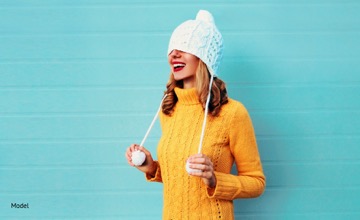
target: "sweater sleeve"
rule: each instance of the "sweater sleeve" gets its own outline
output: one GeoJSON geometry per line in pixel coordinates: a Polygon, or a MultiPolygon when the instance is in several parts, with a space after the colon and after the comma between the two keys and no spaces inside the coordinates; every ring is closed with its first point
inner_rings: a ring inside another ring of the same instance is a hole
{"type": "MultiPolygon", "coordinates": [[[[156,171],[154,176],[148,175],[150,174],[145,174],[145,177],[147,181],[152,182],[162,182],[161,168],[160,165],[159,161],[153,161],[155,162],[157,166],[156,171]]],[[[164,114],[161,112],[160,111],[159,117],[161,128],[161,130],[163,130],[164,118],[164,114]]]]}
{"type": "Polygon", "coordinates": [[[240,104],[237,108],[230,124],[230,128],[229,141],[230,149],[235,161],[237,169],[237,175],[223,173],[214,171],[217,182],[215,188],[207,190],[208,197],[213,198],[229,200],[240,198],[249,198],[261,196],[265,188],[265,177],[262,168],[260,157],[257,146],[253,126],[249,115],[244,106],[240,104]]]}
{"type": "Polygon", "coordinates": [[[153,161],[155,162],[157,166],[156,171],[154,176],[147,174],[145,174],[145,177],[147,181],[152,182],[162,182],[161,171],[160,166],[158,162],[159,161],[153,161]]]}

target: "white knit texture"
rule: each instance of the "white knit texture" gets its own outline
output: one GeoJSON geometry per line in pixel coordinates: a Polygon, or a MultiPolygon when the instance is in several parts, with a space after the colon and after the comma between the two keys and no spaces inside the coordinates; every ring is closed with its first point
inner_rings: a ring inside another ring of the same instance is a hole
{"type": "Polygon", "coordinates": [[[213,16],[209,12],[204,10],[200,10],[197,15],[196,20],[190,20],[186,21],[178,26],[174,31],[169,42],[168,53],[169,54],[175,49],[188,53],[192,54],[196,56],[202,60],[207,66],[209,71],[212,75],[217,75],[217,71],[219,66],[221,57],[222,57],[223,43],[222,35],[221,34],[215,25],[213,16]]]}
{"type": "Polygon", "coordinates": [[[137,150],[132,152],[132,157],[131,155],[132,163],[136,166],[141,166],[144,162],[146,158],[146,157],[145,153],[139,150],[137,150]]]}

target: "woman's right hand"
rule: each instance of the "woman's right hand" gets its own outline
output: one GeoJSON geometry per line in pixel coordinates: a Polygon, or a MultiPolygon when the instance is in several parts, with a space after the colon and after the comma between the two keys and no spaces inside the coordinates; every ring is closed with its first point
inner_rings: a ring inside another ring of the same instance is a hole
{"type": "Polygon", "coordinates": [[[133,144],[129,146],[126,151],[125,156],[127,160],[128,164],[135,167],[141,171],[152,176],[154,176],[156,172],[157,167],[157,163],[155,163],[149,151],[143,147],[136,144],[133,144]],[[145,153],[146,157],[144,162],[143,164],[139,166],[135,166],[132,162],[131,155],[132,157],[132,152],[138,150],[139,150],[145,153]]]}

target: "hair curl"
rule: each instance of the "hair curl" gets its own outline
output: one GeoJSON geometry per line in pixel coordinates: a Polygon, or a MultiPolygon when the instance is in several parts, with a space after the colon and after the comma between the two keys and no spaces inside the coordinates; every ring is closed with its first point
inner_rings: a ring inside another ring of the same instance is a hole
{"type": "MultiPolygon", "coordinates": [[[[219,77],[214,77],[211,89],[211,93],[209,105],[209,113],[213,116],[217,116],[220,112],[222,106],[228,102],[228,97],[225,82],[218,78],[219,77]]],[[[196,73],[196,89],[198,94],[199,100],[205,110],[206,102],[209,90],[209,85],[211,76],[209,72],[205,63],[199,60],[199,64],[196,73]]],[[[162,104],[162,112],[167,115],[171,115],[176,104],[178,99],[174,91],[175,87],[183,88],[183,80],[177,81],[174,78],[173,73],[170,73],[170,78],[166,86],[167,90],[165,92],[167,95],[162,104]]]]}

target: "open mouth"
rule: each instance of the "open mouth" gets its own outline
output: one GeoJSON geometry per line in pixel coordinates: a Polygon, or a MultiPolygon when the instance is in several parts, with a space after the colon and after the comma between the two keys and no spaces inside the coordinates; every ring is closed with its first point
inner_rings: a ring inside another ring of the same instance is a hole
{"type": "Polygon", "coordinates": [[[174,62],[173,64],[173,68],[174,72],[176,72],[180,71],[184,68],[186,64],[184,63],[178,62],[174,62]]]}

